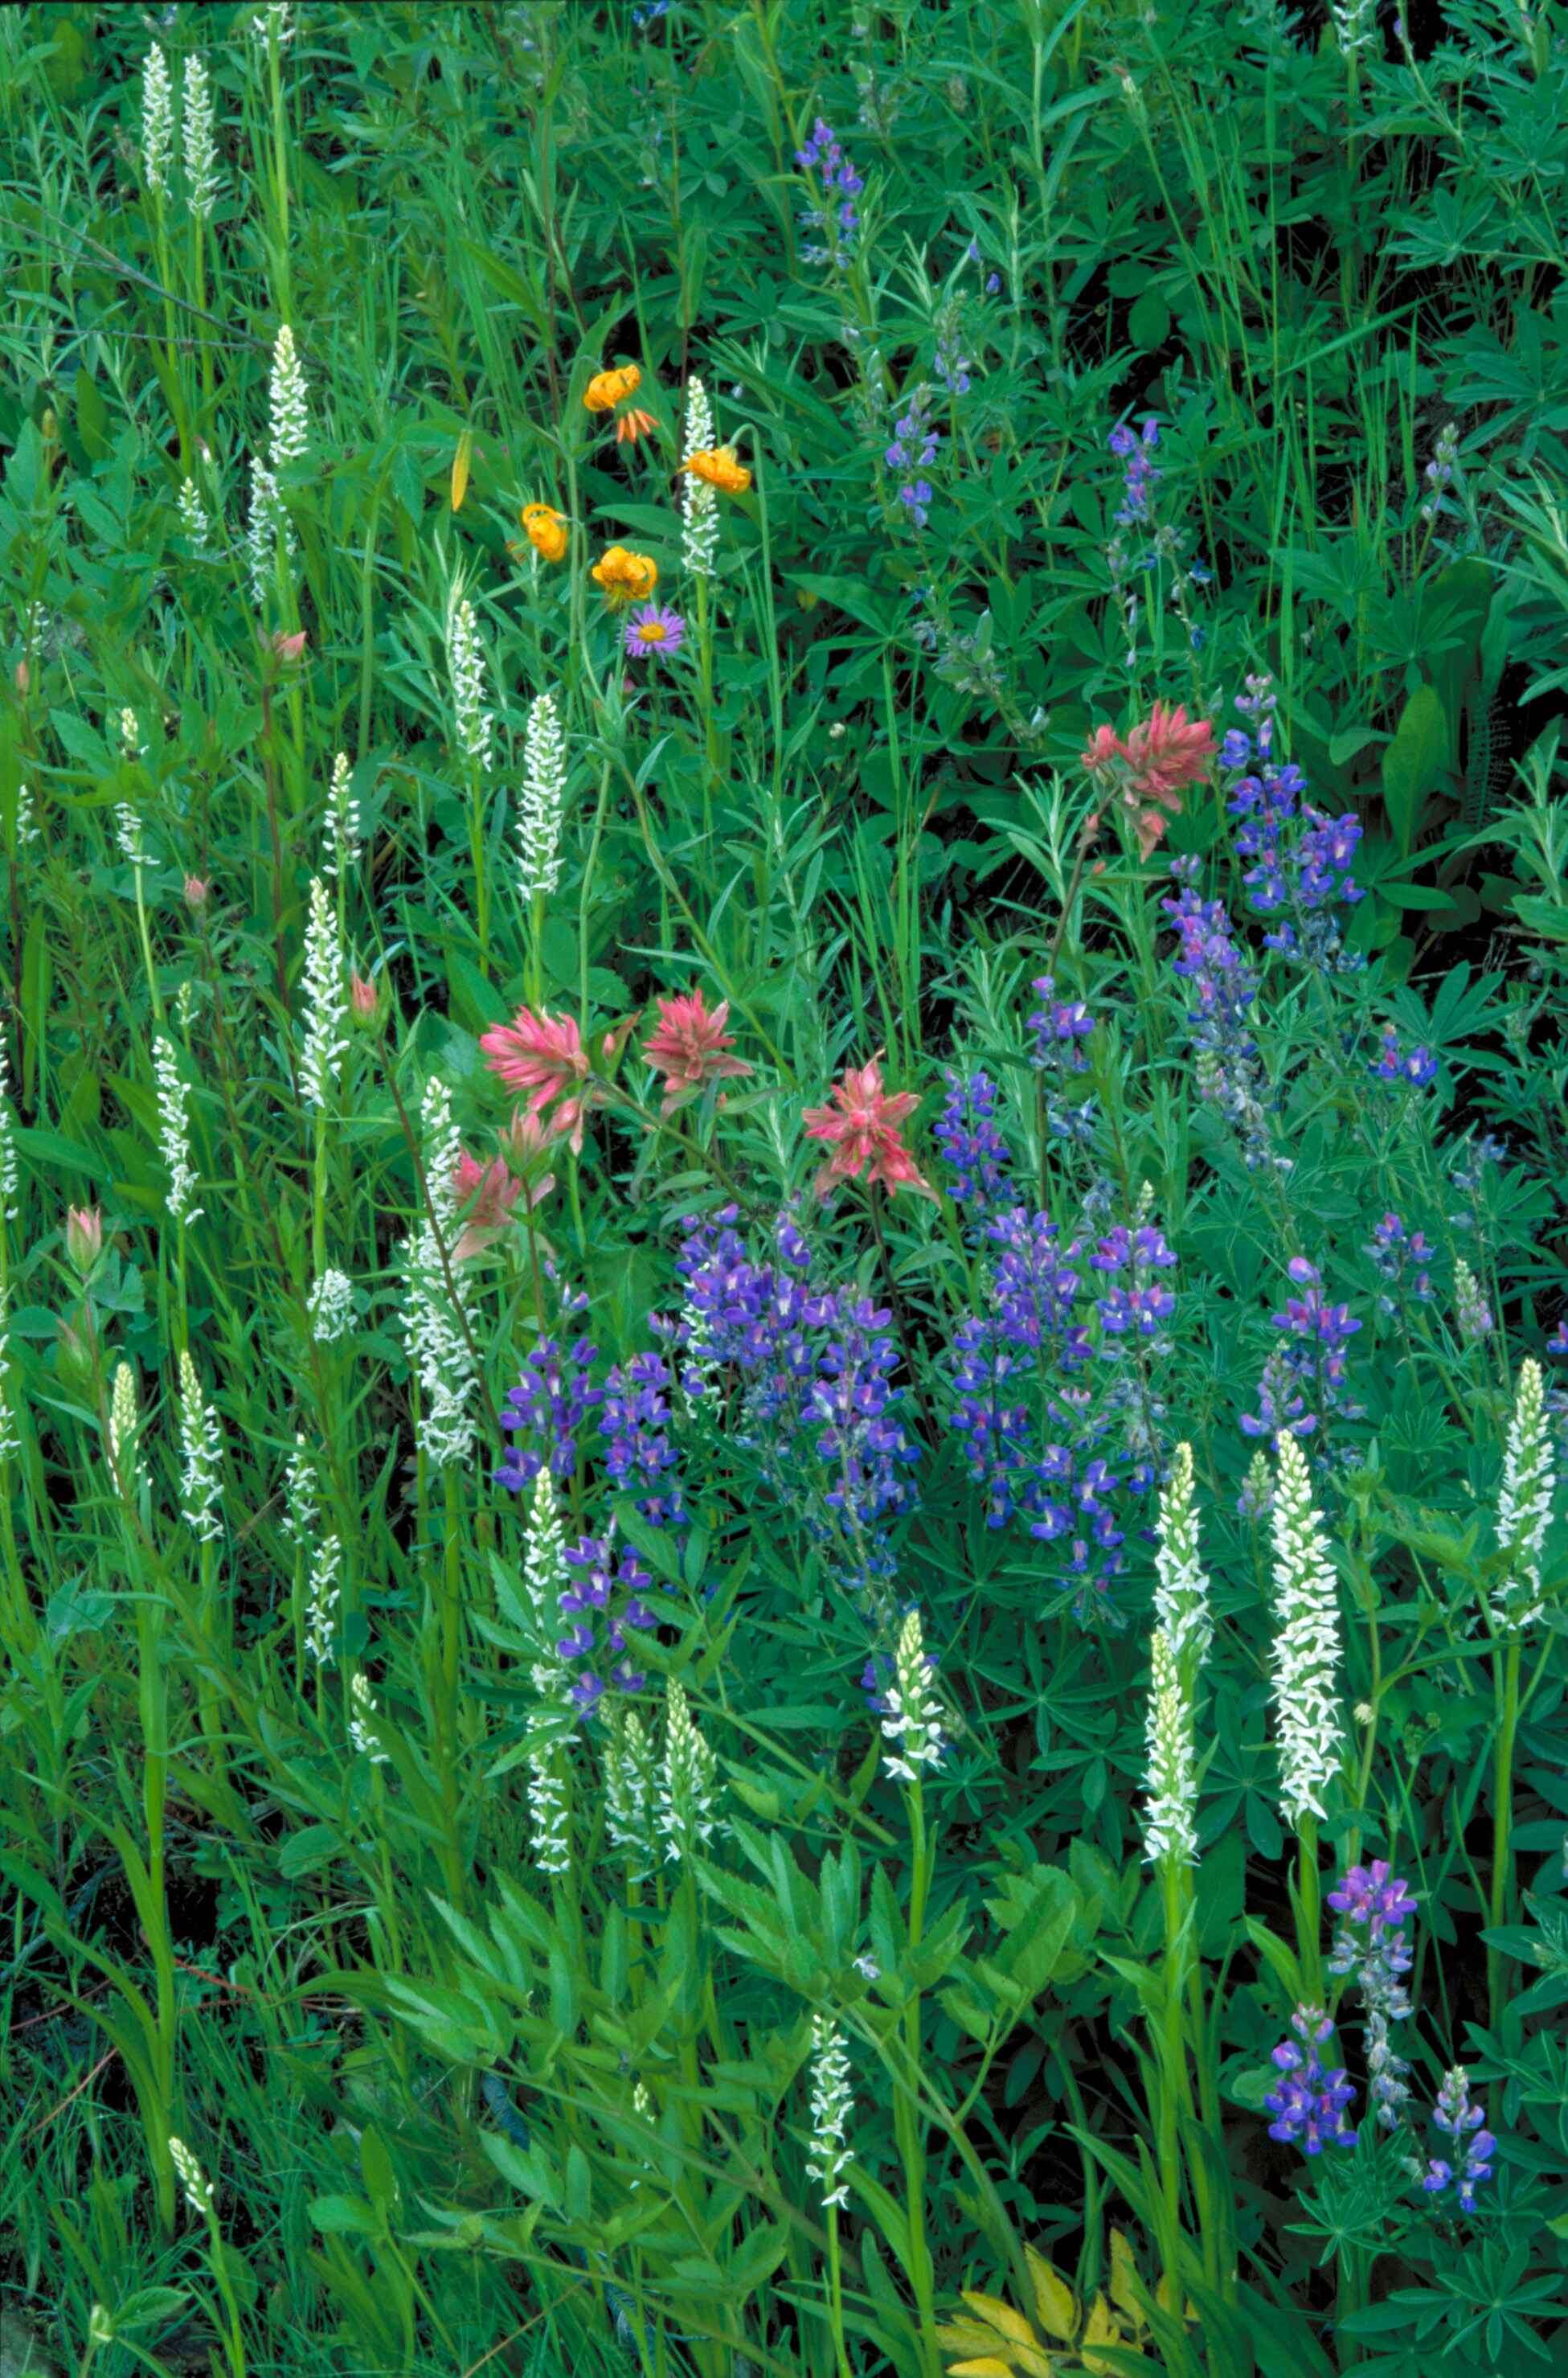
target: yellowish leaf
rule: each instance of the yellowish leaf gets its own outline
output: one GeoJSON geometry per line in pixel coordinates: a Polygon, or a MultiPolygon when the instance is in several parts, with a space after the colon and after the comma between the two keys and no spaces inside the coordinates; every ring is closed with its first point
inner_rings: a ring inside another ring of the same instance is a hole
{"type": "Polygon", "coordinates": [[[978,2291],[962,2290],[963,2300],[988,2323],[999,2334],[1019,2344],[1029,2345],[1033,2344],[1033,2333],[1026,2319],[1007,2302],[978,2291]]]}
{"type": "Polygon", "coordinates": [[[1012,2378],[1012,2368],[1010,2362],[991,2357],[984,2357],[950,2366],[949,2378],[1012,2378]]]}
{"type": "Polygon", "coordinates": [[[1052,2266],[1035,2249],[1025,2245],[1025,2252],[1034,2285],[1036,2317],[1040,2327],[1050,2336],[1071,2344],[1077,2327],[1077,2308],[1072,2293],[1052,2266]]]}
{"type": "Polygon", "coordinates": [[[1141,2332],[1144,2324],[1138,2305],[1135,2285],[1137,2275],[1132,2248],[1125,2233],[1113,2228],[1110,2234],[1110,2270],[1109,2293],[1111,2300],[1127,2318],[1135,2333],[1141,2332]]]}
{"type": "Polygon", "coordinates": [[[452,464],[450,497],[451,510],[455,513],[461,510],[468,490],[473,441],[472,430],[466,426],[461,436],[452,464]]]}

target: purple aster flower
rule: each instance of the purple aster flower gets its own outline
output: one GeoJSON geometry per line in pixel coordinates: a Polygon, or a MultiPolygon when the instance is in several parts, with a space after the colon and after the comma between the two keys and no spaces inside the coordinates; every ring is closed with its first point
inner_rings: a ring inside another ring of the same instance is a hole
{"type": "Polygon", "coordinates": [[[1318,2051],[1334,2036],[1333,2021],[1319,2009],[1300,2005],[1290,2019],[1296,2038],[1284,2041],[1273,2050],[1271,2060],[1282,2077],[1263,2103],[1275,2118],[1268,2133],[1280,2142],[1300,2144],[1305,2155],[1314,2157],[1329,2145],[1353,2146],[1359,2133],[1345,2123],[1345,2110],[1354,2102],[1355,2091],[1342,2068],[1326,2069],[1318,2051]]]}
{"type": "Polygon", "coordinates": [[[664,659],[679,651],[685,640],[686,625],[683,616],[670,607],[650,602],[632,610],[628,619],[624,633],[625,649],[629,657],[664,659]]]}

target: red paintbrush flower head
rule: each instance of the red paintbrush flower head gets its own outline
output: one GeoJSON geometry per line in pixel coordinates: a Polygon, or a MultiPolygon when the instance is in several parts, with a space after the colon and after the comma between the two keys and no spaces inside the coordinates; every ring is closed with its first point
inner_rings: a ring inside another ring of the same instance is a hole
{"type": "Polygon", "coordinates": [[[1141,855],[1146,859],[1166,832],[1167,822],[1154,803],[1173,814],[1181,813],[1180,789],[1206,777],[1215,751],[1214,727],[1207,719],[1189,719],[1185,706],[1155,703],[1148,717],[1130,729],[1125,739],[1107,725],[1097,727],[1081,756],[1084,770],[1103,782],[1119,783],[1122,805],[1131,812],[1141,855]]]}
{"type": "Polygon", "coordinates": [[[536,1114],[569,1089],[586,1081],[590,1063],[576,1020],[566,1016],[552,1016],[544,1009],[536,1015],[526,1006],[520,1009],[509,1025],[497,1026],[482,1037],[480,1043],[491,1069],[509,1089],[529,1093],[529,1111],[536,1114]]]}
{"type": "Polygon", "coordinates": [[[460,1207],[469,1209],[454,1251],[459,1259],[466,1258],[503,1235],[510,1220],[510,1210],[521,1192],[522,1183],[514,1179],[500,1157],[485,1165],[466,1151],[461,1151],[450,1183],[460,1207]]]}
{"type": "Polygon", "coordinates": [[[832,1105],[807,1110],[803,1119],[807,1137],[830,1143],[833,1152],[816,1178],[817,1194],[826,1195],[838,1182],[866,1174],[868,1184],[880,1184],[892,1191],[907,1186],[933,1198],[935,1194],[920,1173],[902,1137],[901,1126],[920,1102],[914,1093],[889,1093],[884,1087],[877,1058],[860,1069],[847,1068],[832,1089],[832,1105]]]}
{"type": "Polygon", "coordinates": [[[1184,705],[1172,706],[1155,702],[1148,718],[1132,728],[1126,739],[1125,752],[1131,770],[1130,790],[1141,799],[1157,801],[1179,814],[1179,789],[1205,779],[1215,750],[1214,727],[1207,719],[1189,719],[1184,705]]]}
{"type": "Polygon", "coordinates": [[[753,1070],[748,1063],[727,1053],[735,1041],[725,1029],[730,1003],[724,1002],[710,1015],[701,989],[657,1000],[658,1022],[643,1044],[643,1056],[665,1079],[663,1111],[666,1112],[695,1094],[710,1080],[746,1075],[753,1070]]]}

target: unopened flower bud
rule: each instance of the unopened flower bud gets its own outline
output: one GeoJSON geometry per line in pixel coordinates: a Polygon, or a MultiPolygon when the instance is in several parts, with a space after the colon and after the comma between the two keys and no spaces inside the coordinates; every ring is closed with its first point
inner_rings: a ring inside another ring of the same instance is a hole
{"type": "Polygon", "coordinates": [[[381,1008],[381,994],[376,984],[353,972],[350,983],[350,1003],[352,1015],[356,1023],[369,1025],[377,1021],[381,1008]]]}
{"type": "Polygon", "coordinates": [[[303,654],[307,641],[306,633],[304,630],[288,635],[280,631],[274,633],[271,641],[273,652],[281,659],[287,662],[297,661],[303,654]]]}
{"type": "Polygon", "coordinates": [[[208,904],[210,889],[209,880],[188,874],[184,881],[184,895],[187,905],[192,910],[200,910],[208,904]]]}
{"type": "Polygon", "coordinates": [[[102,1249],[102,1217],[101,1209],[94,1207],[79,1208],[67,1208],[66,1237],[68,1258],[78,1276],[85,1280],[97,1265],[102,1249]]]}

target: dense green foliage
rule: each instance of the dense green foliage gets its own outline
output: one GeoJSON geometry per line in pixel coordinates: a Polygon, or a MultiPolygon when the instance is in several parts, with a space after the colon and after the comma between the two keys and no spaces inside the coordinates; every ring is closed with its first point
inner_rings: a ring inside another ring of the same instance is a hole
{"type": "Polygon", "coordinates": [[[0,18],[0,2372],[651,2372],[1169,2378],[1490,2377],[1553,2367],[1568,2342],[1568,1563],[1556,1477],[1568,1464],[1568,823],[1558,750],[1568,684],[1568,16],[1544,0],[1377,12],[938,0],[311,5],[13,8],[0,18]],[[1323,2152],[1278,2099],[1299,2009],[1335,2018],[1323,2152]]]}

